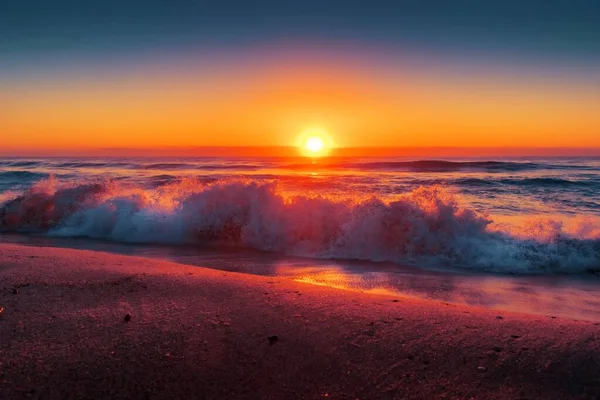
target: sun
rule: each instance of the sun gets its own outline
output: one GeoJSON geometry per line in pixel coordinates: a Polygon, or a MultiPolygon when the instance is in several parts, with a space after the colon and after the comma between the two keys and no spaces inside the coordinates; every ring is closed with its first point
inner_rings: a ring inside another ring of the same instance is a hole
{"type": "Polygon", "coordinates": [[[320,152],[323,148],[324,147],[324,143],[322,138],[317,136],[313,136],[308,138],[305,144],[305,148],[310,151],[316,153],[320,152]]]}
{"type": "Polygon", "coordinates": [[[324,130],[312,128],[304,131],[298,138],[297,145],[303,155],[311,157],[321,157],[328,154],[329,150],[331,147],[331,139],[324,130]]]}

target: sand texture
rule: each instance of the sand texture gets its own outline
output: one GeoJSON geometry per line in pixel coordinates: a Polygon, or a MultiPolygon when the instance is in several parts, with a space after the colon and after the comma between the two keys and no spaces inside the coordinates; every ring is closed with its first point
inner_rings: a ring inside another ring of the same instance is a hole
{"type": "Polygon", "coordinates": [[[507,313],[414,299],[361,293],[306,284],[285,279],[243,275],[140,258],[85,251],[1,244],[0,253],[0,327],[0,399],[40,398],[46,399],[458,399],[600,399],[600,323],[507,313]]]}

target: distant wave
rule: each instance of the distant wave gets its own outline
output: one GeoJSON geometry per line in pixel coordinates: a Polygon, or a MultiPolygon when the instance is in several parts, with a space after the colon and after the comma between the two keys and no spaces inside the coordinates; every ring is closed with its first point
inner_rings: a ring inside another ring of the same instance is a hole
{"type": "Polygon", "coordinates": [[[418,161],[398,162],[375,162],[358,164],[351,164],[362,168],[383,169],[407,168],[413,170],[434,171],[446,171],[470,169],[481,169],[499,171],[510,171],[531,170],[540,168],[540,164],[530,163],[487,161],[460,162],[437,160],[422,160],[418,161]]]}
{"type": "Polygon", "coordinates": [[[489,179],[473,178],[460,178],[453,181],[455,182],[452,183],[462,186],[480,187],[495,186],[498,184],[497,181],[489,179]]]}
{"type": "Polygon", "coordinates": [[[98,162],[88,161],[84,162],[80,161],[73,161],[71,162],[62,162],[55,164],[51,164],[52,167],[63,168],[105,168],[124,167],[131,166],[131,163],[121,162],[98,162]]]}
{"type": "Polygon", "coordinates": [[[0,162],[0,166],[19,167],[23,167],[36,166],[42,164],[42,162],[38,161],[34,161],[14,160],[1,160],[0,162]]]}
{"type": "Polygon", "coordinates": [[[556,178],[529,178],[525,179],[503,179],[499,180],[500,183],[513,185],[532,186],[587,186],[594,185],[594,182],[586,181],[579,181],[556,178]]]}
{"type": "Polygon", "coordinates": [[[142,164],[140,167],[144,169],[176,170],[188,169],[197,170],[252,170],[261,168],[261,166],[253,164],[235,164],[217,163],[213,164],[197,163],[156,163],[154,164],[142,164]]]}
{"type": "Polygon", "coordinates": [[[150,190],[110,182],[69,184],[50,179],[40,182],[22,194],[0,204],[0,232],[35,232],[58,236],[99,238],[122,242],[186,244],[208,241],[217,241],[286,254],[325,258],[370,260],[458,267],[507,273],[580,273],[600,266],[600,237],[598,227],[588,227],[584,235],[565,232],[558,221],[534,221],[522,232],[494,229],[491,220],[470,209],[461,207],[453,195],[436,186],[422,187],[390,203],[374,197],[363,201],[341,200],[306,196],[286,197],[278,191],[276,184],[252,181],[232,181],[207,184],[184,180],[150,190]]]}
{"type": "Polygon", "coordinates": [[[26,180],[39,179],[44,178],[49,176],[45,173],[39,173],[35,172],[25,171],[17,170],[19,171],[0,171],[0,182],[3,180],[26,180]]]}
{"type": "Polygon", "coordinates": [[[534,187],[559,187],[563,186],[574,187],[596,187],[600,189],[600,181],[594,180],[573,180],[557,178],[525,178],[521,179],[513,178],[498,179],[498,180],[475,178],[461,178],[451,181],[451,183],[463,186],[491,186],[508,185],[534,187]]]}
{"type": "Polygon", "coordinates": [[[193,166],[192,165],[184,163],[154,163],[152,164],[143,164],[142,163],[141,168],[148,169],[156,169],[171,170],[175,170],[187,168],[191,168],[193,166]]]}
{"type": "Polygon", "coordinates": [[[402,170],[418,172],[446,172],[466,170],[484,170],[492,172],[513,171],[527,171],[541,169],[589,169],[585,166],[567,165],[558,165],[524,162],[488,161],[456,161],[434,160],[419,160],[417,161],[393,161],[359,162],[323,163],[303,164],[290,164],[286,166],[291,169],[300,169],[320,167],[325,168],[340,169],[347,168],[365,170],[402,170]]]}
{"type": "Polygon", "coordinates": [[[436,160],[396,161],[365,161],[329,159],[287,164],[282,159],[273,164],[273,160],[267,161],[259,159],[254,162],[228,162],[204,160],[150,162],[142,160],[60,160],[47,159],[43,160],[9,160],[0,160],[0,167],[20,167],[33,168],[37,167],[52,168],[95,168],[99,169],[120,168],[135,170],[152,170],[152,169],[173,171],[180,170],[253,170],[275,166],[284,169],[298,170],[325,169],[337,169],[397,171],[424,172],[480,171],[495,172],[512,172],[542,170],[568,170],[599,171],[597,167],[575,164],[543,162],[493,161],[458,161],[436,160]]]}

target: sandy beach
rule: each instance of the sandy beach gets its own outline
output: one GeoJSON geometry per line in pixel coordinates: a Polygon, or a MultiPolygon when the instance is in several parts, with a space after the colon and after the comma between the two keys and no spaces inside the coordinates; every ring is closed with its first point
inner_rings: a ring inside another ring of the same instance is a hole
{"type": "Polygon", "coordinates": [[[368,294],[307,284],[285,279],[236,274],[148,259],[86,251],[1,244],[0,249],[0,377],[0,398],[79,399],[212,399],[233,398],[268,399],[598,399],[600,395],[600,322],[508,313],[407,298],[368,294]]]}

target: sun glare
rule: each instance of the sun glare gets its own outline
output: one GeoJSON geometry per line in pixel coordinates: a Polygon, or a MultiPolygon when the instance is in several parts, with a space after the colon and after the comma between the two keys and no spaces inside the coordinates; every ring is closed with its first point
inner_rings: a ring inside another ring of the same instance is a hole
{"type": "Polygon", "coordinates": [[[323,139],[320,137],[315,136],[307,139],[305,146],[306,148],[307,149],[315,153],[316,153],[322,150],[324,146],[323,139]]]}
{"type": "Polygon", "coordinates": [[[300,136],[297,144],[303,155],[311,157],[320,157],[327,154],[331,146],[331,140],[327,134],[323,130],[317,129],[309,129],[302,133],[300,136]]]}

